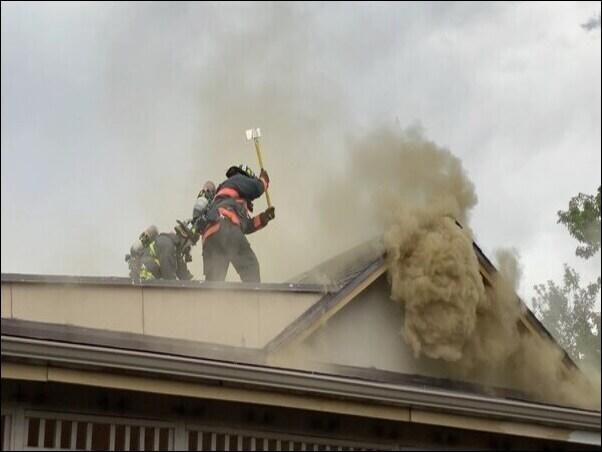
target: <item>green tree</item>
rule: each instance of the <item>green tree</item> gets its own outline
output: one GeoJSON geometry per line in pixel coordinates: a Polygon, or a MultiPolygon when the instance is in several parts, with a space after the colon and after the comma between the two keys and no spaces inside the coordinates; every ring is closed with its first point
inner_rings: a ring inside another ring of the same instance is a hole
{"type": "Polygon", "coordinates": [[[596,195],[588,195],[581,193],[577,196],[572,198],[569,203],[569,209],[566,211],[558,211],[558,223],[562,224],[566,226],[570,234],[582,244],[576,248],[576,255],[585,258],[593,256],[596,252],[600,250],[601,230],[601,187],[599,187],[596,195]]]}
{"type": "Polygon", "coordinates": [[[601,286],[600,278],[595,282],[582,287],[580,283],[580,278],[576,271],[565,264],[565,270],[562,283],[559,285],[552,281],[534,286],[537,296],[533,298],[535,312],[546,327],[564,349],[576,360],[600,365],[600,312],[595,312],[595,305],[601,286]]]}
{"type": "MultiPolygon", "coordinates": [[[[573,268],[565,264],[563,282],[559,285],[552,281],[534,286],[537,295],[533,298],[534,311],[563,348],[577,361],[590,363],[600,367],[600,312],[595,310],[601,287],[601,279],[582,287],[579,276],[573,268]]],[[[558,212],[558,223],[565,225],[569,232],[579,243],[576,249],[576,255],[587,260],[595,255],[600,249],[601,188],[599,187],[596,195],[588,195],[581,193],[570,200],[568,210],[558,212]]]]}

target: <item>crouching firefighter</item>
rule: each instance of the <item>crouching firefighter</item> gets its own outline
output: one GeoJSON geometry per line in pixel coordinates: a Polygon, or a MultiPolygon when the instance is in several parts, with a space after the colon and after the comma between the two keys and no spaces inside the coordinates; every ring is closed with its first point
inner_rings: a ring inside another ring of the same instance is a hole
{"type": "Polygon", "coordinates": [[[138,239],[130,248],[130,253],[125,255],[125,260],[128,264],[130,278],[134,280],[139,280],[141,271],[142,259],[145,253],[145,249],[154,241],[158,234],[156,226],[152,225],[141,233],[138,239]]]}
{"type": "Polygon", "coordinates": [[[205,279],[213,281],[224,281],[229,266],[231,262],[243,282],[260,282],[260,272],[259,263],[245,235],[252,233],[266,226],[276,216],[273,206],[254,217],[250,216],[253,209],[252,201],[262,195],[269,186],[269,177],[266,171],[262,169],[259,178],[255,176],[252,170],[245,165],[231,166],[226,173],[227,179],[218,187],[213,201],[209,206],[206,217],[207,221],[203,231],[203,262],[205,279]]]}
{"type": "Polygon", "coordinates": [[[131,254],[125,257],[130,267],[130,277],[135,280],[144,281],[159,279],[170,280],[190,280],[194,276],[188,271],[187,263],[192,260],[190,252],[191,248],[198,240],[199,234],[194,232],[190,224],[179,222],[174,229],[176,233],[156,233],[156,227],[154,230],[155,234],[148,234],[149,229],[143,233],[140,238],[131,248],[131,254]]]}

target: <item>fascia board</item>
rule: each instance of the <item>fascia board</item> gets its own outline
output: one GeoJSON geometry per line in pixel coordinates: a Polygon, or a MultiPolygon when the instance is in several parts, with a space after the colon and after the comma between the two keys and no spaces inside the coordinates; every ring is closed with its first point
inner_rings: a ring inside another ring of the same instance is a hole
{"type": "Polygon", "coordinates": [[[367,401],[387,405],[433,409],[452,413],[550,425],[555,427],[600,430],[600,412],[489,397],[449,391],[372,382],[309,372],[180,357],[36,340],[6,336],[2,336],[1,347],[2,359],[24,359],[40,361],[55,366],[73,365],[139,373],[205,381],[217,381],[261,389],[302,393],[325,397],[367,401]]]}

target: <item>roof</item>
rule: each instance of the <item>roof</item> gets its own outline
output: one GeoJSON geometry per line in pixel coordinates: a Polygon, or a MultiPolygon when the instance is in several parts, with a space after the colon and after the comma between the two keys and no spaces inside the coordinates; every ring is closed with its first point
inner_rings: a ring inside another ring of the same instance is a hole
{"type": "MultiPolygon", "coordinates": [[[[599,412],[562,407],[532,402],[521,392],[423,375],[338,364],[323,366],[316,362],[310,370],[275,367],[270,356],[306,339],[378,280],[382,280],[386,271],[384,248],[380,239],[374,239],[328,261],[287,283],[274,284],[225,283],[165,281],[137,283],[127,278],[112,278],[2,274],[2,359],[17,362],[45,362],[53,365],[103,368],[138,373],[165,374],[175,378],[225,381],[304,392],[327,394],[361,400],[368,399],[397,404],[514,420],[528,420],[550,425],[600,430],[599,412]],[[244,333],[242,338],[228,333],[228,322],[238,322],[244,333]],[[87,313],[85,322],[73,321],[72,312],[81,308],[87,313]],[[101,311],[85,311],[89,306],[107,302],[101,311]],[[22,302],[35,312],[30,317],[18,304],[22,302]],[[115,323],[106,327],[105,317],[115,316],[115,323]],[[58,295],[44,299],[45,290],[55,291],[58,295]],[[165,316],[165,303],[169,303],[171,316],[165,316]]],[[[526,328],[549,339],[558,346],[536,317],[525,307],[522,322],[526,328]]],[[[485,283],[489,284],[497,271],[478,246],[473,244],[485,283]]],[[[575,365],[565,353],[565,364],[575,365]]]]}
{"type": "MultiPolygon", "coordinates": [[[[315,297],[312,303],[266,343],[262,345],[269,354],[295,343],[302,341],[309,336],[385,273],[386,269],[384,243],[377,237],[330,259],[288,282],[275,284],[255,283],[190,281],[165,281],[133,282],[131,278],[16,274],[1,274],[2,283],[62,286],[131,287],[142,289],[170,289],[188,291],[231,291],[246,295],[250,292],[261,293],[311,294],[315,297]]],[[[521,304],[525,315],[521,321],[525,327],[545,337],[560,348],[557,343],[517,295],[517,302],[521,304]]],[[[490,284],[497,270],[474,241],[473,246],[481,268],[481,272],[485,284],[490,284]]],[[[563,350],[566,365],[575,366],[568,354],[563,350]]],[[[194,338],[199,342],[204,342],[199,338],[194,338]]]]}
{"type": "Polygon", "coordinates": [[[324,285],[314,284],[307,282],[269,283],[227,282],[203,281],[156,280],[150,281],[135,281],[127,277],[106,277],[84,276],[52,275],[1,273],[1,281],[8,283],[28,283],[35,284],[116,286],[188,289],[249,291],[276,292],[324,293],[324,285]]]}
{"type": "MultiPolygon", "coordinates": [[[[188,291],[232,291],[245,296],[250,292],[265,294],[269,293],[304,294],[314,295],[313,302],[290,322],[283,325],[278,334],[269,338],[264,344],[248,344],[244,341],[245,348],[262,348],[268,353],[272,353],[302,341],[309,336],[385,273],[386,269],[384,244],[380,238],[374,238],[323,263],[287,283],[278,284],[225,282],[173,281],[134,282],[130,278],[15,274],[1,274],[2,283],[44,285],[69,287],[84,286],[109,287],[134,287],[142,290],[169,289],[188,291]]],[[[547,338],[558,347],[556,342],[545,328],[517,296],[517,301],[522,305],[525,316],[521,320],[526,327],[547,338]]],[[[472,243],[481,267],[481,273],[486,284],[490,284],[497,270],[477,245],[472,243]]],[[[235,355],[233,343],[226,343],[220,350],[222,357],[227,350],[235,355]]],[[[566,365],[576,366],[568,355],[563,349],[566,365]]],[[[146,341],[153,343],[152,334],[146,333],[146,341]]],[[[193,337],[197,343],[203,343],[203,338],[193,337]]]]}
{"type": "MultiPolygon", "coordinates": [[[[370,284],[385,272],[385,246],[381,237],[375,237],[322,263],[314,268],[292,279],[295,283],[315,284],[321,281],[329,281],[331,289],[339,290],[326,296],[307,311],[292,324],[277,338],[269,345],[274,348],[280,347],[286,341],[293,340],[293,336],[304,337],[314,329],[316,325],[324,322],[350,301],[357,292],[346,295],[353,289],[361,285],[360,291],[368,285],[362,285],[365,280],[370,284]]],[[[523,326],[545,338],[556,346],[562,352],[566,366],[578,367],[567,352],[559,344],[518,295],[516,299],[521,308],[523,315],[521,322],[523,326]]],[[[473,247],[481,268],[480,272],[485,284],[491,287],[498,271],[476,242],[472,241],[473,247]]],[[[462,228],[461,224],[456,221],[457,225],[462,228]]]]}
{"type": "Polygon", "coordinates": [[[326,282],[331,287],[340,289],[356,277],[369,265],[373,262],[382,258],[385,253],[385,247],[381,237],[375,237],[327,260],[313,268],[291,279],[291,282],[298,284],[323,284],[326,282]]]}
{"type": "Polygon", "coordinates": [[[476,415],[510,420],[535,422],[557,427],[592,430],[600,428],[599,412],[564,407],[560,407],[508,398],[501,398],[499,394],[489,394],[470,384],[452,383],[452,387],[446,386],[446,381],[420,377],[386,373],[363,375],[356,369],[340,369],[340,374],[269,367],[262,360],[261,353],[249,357],[253,363],[190,356],[204,354],[207,350],[201,346],[200,350],[186,349],[187,344],[168,341],[153,344],[146,340],[136,341],[133,336],[98,335],[76,327],[66,328],[8,319],[2,319],[2,356],[18,363],[44,362],[53,368],[68,367],[100,369],[104,372],[119,370],[131,375],[142,374],[161,376],[184,381],[218,381],[222,384],[242,384],[256,388],[292,391],[296,393],[349,398],[353,400],[432,409],[437,408],[449,413],[476,415]]]}

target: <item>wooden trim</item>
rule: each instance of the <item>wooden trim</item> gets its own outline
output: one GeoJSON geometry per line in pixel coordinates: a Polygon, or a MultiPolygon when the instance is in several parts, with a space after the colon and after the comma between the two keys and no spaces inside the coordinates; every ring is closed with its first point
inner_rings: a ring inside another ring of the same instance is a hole
{"type": "Polygon", "coordinates": [[[568,441],[572,431],[564,429],[550,427],[528,423],[521,423],[465,416],[458,416],[442,413],[411,409],[411,422],[430,425],[444,426],[454,428],[489,432],[501,434],[507,434],[535,438],[541,438],[564,442],[568,441]]]}
{"type": "Polygon", "coordinates": [[[402,407],[375,405],[362,402],[326,399],[307,396],[259,391],[221,386],[216,386],[179,381],[166,380],[155,378],[147,378],[125,375],[110,374],[103,372],[86,371],[69,369],[49,368],[48,373],[48,381],[60,383],[73,384],[150,393],[198,398],[283,407],[312,411],[361,416],[370,418],[400,421],[409,421],[409,409],[402,407]]]}
{"type": "Polygon", "coordinates": [[[4,379],[23,380],[34,381],[40,381],[44,382],[48,381],[48,370],[46,366],[37,366],[3,361],[1,364],[1,378],[4,379]]]}
{"type": "MultiPolygon", "coordinates": [[[[279,394],[262,391],[180,382],[161,379],[151,379],[125,375],[108,374],[104,372],[49,368],[49,381],[61,383],[179,396],[228,401],[246,404],[255,404],[357,416],[369,418],[447,427],[458,429],[487,432],[498,434],[586,444],[599,444],[599,430],[595,431],[570,430],[565,428],[545,426],[532,423],[498,420],[467,415],[459,415],[420,409],[385,406],[375,406],[368,403],[360,403],[326,399],[288,394],[279,394]]],[[[132,425],[143,425],[134,418],[126,422],[132,425]]],[[[34,412],[43,419],[43,412],[34,412]]],[[[59,416],[68,419],[74,416],[59,416]]],[[[219,429],[211,428],[211,432],[215,432],[219,429]]],[[[156,428],[160,423],[152,423],[156,428]]]]}
{"type": "Polygon", "coordinates": [[[108,331],[95,328],[58,324],[16,319],[8,319],[2,318],[0,324],[3,335],[78,344],[88,344],[125,350],[131,350],[210,359],[228,360],[253,364],[264,364],[266,360],[264,350],[253,348],[246,348],[181,339],[167,338],[137,333],[108,331]]]}
{"type": "Polygon", "coordinates": [[[1,273],[1,281],[2,285],[10,283],[21,284],[71,285],[88,286],[115,286],[139,288],[145,287],[158,289],[163,288],[194,289],[199,290],[223,290],[265,292],[284,292],[323,293],[324,286],[316,284],[294,283],[260,283],[238,282],[221,282],[193,280],[189,281],[177,281],[163,280],[136,282],[127,277],[106,277],[28,274],[1,273]]]}

